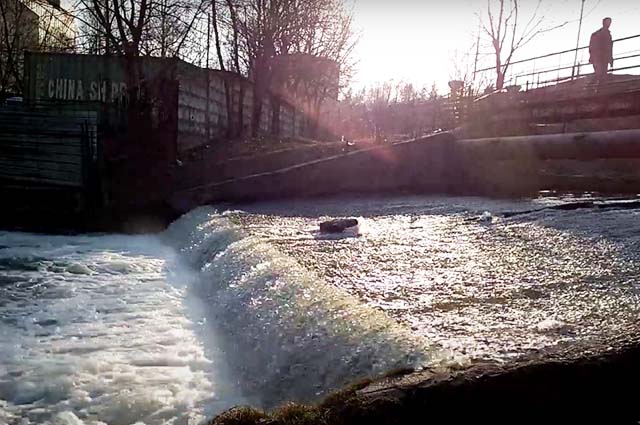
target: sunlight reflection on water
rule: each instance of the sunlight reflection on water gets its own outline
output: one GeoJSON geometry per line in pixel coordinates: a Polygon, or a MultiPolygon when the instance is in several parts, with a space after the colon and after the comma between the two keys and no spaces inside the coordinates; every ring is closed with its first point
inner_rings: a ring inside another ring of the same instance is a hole
{"type": "Polygon", "coordinates": [[[640,274],[637,250],[640,239],[640,223],[634,210],[591,210],[566,211],[546,210],[508,219],[500,218],[500,212],[526,210],[558,202],[547,199],[528,201],[494,201],[475,199],[402,198],[370,200],[343,203],[338,200],[302,202],[285,210],[277,203],[250,206],[242,221],[253,233],[263,236],[330,283],[355,295],[367,303],[383,310],[430,341],[473,357],[503,361],[530,351],[574,341],[587,341],[627,332],[634,327],[640,308],[638,281],[640,274]],[[309,237],[321,219],[364,214],[362,236],[327,240],[309,237]],[[480,219],[485,210],[495,215],[491,223],[480,219]]]}

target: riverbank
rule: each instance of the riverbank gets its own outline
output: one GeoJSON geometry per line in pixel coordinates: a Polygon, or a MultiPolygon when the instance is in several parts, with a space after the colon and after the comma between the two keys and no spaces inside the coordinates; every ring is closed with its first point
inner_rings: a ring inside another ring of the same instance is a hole
{"type": "Polygon", "coordinates": [[[367,140],[354,143],[317,141],[298,139],[260,139],[224,143],[194,151],[172,164],[155,164],[147,168],[133,161],[107,167],[112,173],[100,184],[102,196],[88,192],[83,195],[76,190],[11,184],[3,185],[0,196],[15,201],[0,212],[3,227],[12,229],[64,233],[95,231],[114,231],[137,233],[160,231],[181,215],[199,206],[214,203],[252,202],[279,199],[295,199],[356,194],[361,195],[410,194],[454,195],[518,198],[536,197],[541,191],[590,192],[605,194],[636,194],[640,185],[640,130],[631,130],[476,139],[468,139],[462,130],[440,133],[412,140],[380,145],[367,140]]]}
{"type": "Polygon", "coordinates": [[[258,137],[244,140],[228,140],[185,153],[180,160],[163,168],[163,164],[154,164],[165,171],[151,170],[140,170],[141,166],[135,164],[128,168],[121,168],[123,164],[106,165],[110,178],[102,182],[105,199],[96,199],[88,194],[83,195],[75,188],[19,183],[0,180],[0,197],[13,201],[0,210],[0,228],[10,230],[62,234],[77,234],[91,232],[122,232],[132,234],[160,232],[184,213],[198,204],[172,205],[169,201],[172,194],[185,188],[236,179],[257,173],[271,171],[301,163],[342,154],[345,150],[372,146],[371,142],[366,139],[348,147],[344,142],[328,142],[299,138],[258,137]],[[92,205],[87,203],[88,198],[94,200],[92,205]]]}

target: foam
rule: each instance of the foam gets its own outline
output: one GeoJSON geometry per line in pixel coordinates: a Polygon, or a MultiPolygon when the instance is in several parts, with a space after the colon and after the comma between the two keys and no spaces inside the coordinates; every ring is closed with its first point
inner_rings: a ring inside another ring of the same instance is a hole
{"type": "Polygon", "coordinates": [[[224,382],[219,369],[226,369],[221,355],[215,355],[216,342],[206,347],[200,337],[201,327],[186,300],[189,295],[188,286],[166,271],[169,263],[175,258],[175,253],[156,236],[124,236],[116,235],[63,237],[0,232],[0,261],[8,284],[0,287],[0,423],[87,425],[144,423],[156,424],[196,423],[218,411],[242,401],[229,390],[233,385],[224,382]]]}
{"type": "Polygon", "coordinates": [[[208,299],[210,320],[220,328],[237,378],[248,397],[259,400],[264,406],[271,406],[290,399],[309,400],[363,376],[378,375],[396,368],[418,368],[447,360],[449,355],[434,350],[427,341],[415,336],[380,311],[363,304],[345,292],[325,283],[317,276],[258,237],[247,235],[225,215],[217,215],[214,210],[202,208],[182,218],[169,229],[168,235],[185,234],[187,239],[175,240],[188,263],[201,272],[194,284],[203,298],[208,299]],[[197,228],[198,232],[182,232],[185,227],[197,228]]]}
{"type": "MultiPolygon", "coordinates": [[[[250,403],[272,406],[288,400],[312,400],[360,377],[378,375],[397,368],[451,364],[451,355],[433,349],[430,343],[388,317],[385,313],[332,286],[261,237],[249,235],[240,227],[242,211],[220,213],[204,206],[187,214],[159,236],[50,236],[0,232],[0,265],[7,284],[0,284],[0,421],[34,424],[164,424],[195,423],[233,405],[250,403]]],[[[370,232],[365,219],[358,232],[370,232]]]]}

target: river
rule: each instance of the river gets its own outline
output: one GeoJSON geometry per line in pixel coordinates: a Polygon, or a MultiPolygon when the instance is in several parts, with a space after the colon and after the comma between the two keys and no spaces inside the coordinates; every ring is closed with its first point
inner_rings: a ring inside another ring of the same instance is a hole
{"type": "Polygon", "coordinates": [[[232,207],[202,207],[180,218],[161,234],[140,236],[114,235],[52,236],[0,231],[0,424],[196,424],[238,403],[270,408],[288,400],[311,401],[358,378],[379,375],[396,368],[456,367],[478,361],[509,363],[524,355],[576,344],[596,344],[607,337],[634,334],[640,307],[640,215],[623,203],[593,198],[595,205],[579,205],[584,198],[546,196],[518,201],[442,197],[343,198],[262,203],[232,207]],[[316,225],[325,218],[358,217],[360,226],[338,237],[319,234],[316,225]],[[585,208],[561,209],[553,207],[571,203],[585,208]]]}

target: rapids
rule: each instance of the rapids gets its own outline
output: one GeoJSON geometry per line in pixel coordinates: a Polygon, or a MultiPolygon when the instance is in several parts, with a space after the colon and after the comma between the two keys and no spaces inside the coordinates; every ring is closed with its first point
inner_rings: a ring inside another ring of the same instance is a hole
{"type": "Polygon", "coordinates": [[[289,400],[310,401],[359,378],[380,375],[397,368],[452,367],[478,360],[507,363],[530,351],[541,352],[562,344],[594,344],[604,337],[634,333],[640,308],[640,221],[636,209],[618,208],[544,209],[576,200],[548,197],[526,201],[503,201],[474,198],[404,197],[388,198],[357,198],[276,202],[233,207],[203,207],[186,214],[161,234],[141,236],[111,235],[52,236],[0,231],[0,424],[196,424],[230,406],[245,404],[269,408],[289,400]],[[358,230],[338,236],[318,233],[319,221],[341,217],[359,217],[358,230]]]}

